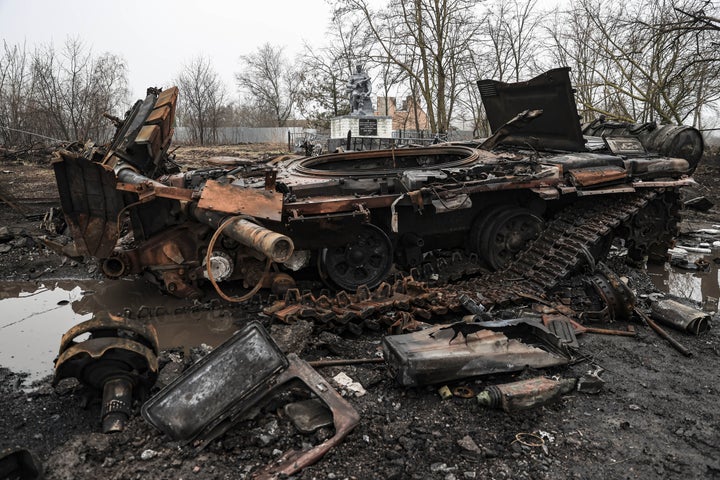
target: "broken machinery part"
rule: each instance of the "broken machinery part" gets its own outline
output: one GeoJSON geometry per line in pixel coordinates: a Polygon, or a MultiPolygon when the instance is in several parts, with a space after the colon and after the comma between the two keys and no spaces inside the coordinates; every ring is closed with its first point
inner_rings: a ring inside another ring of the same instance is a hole
{"type": "Polygon", "coordinates": [[[451,381],[491,373],[519,371],[527,367],[540,368],[569,364],[572,356],[561,340],[540,323],[532,319],[520,319],[464,324],[478,328],[466,337],[467,342],[457,341],[451,343],[453,330],[440,325],[424,330],[406,334],[385,336],[382,343],[384,355],[398,383],[403,386],[417,386],[451,381]]]}
{"type": "Polygon", "coordinates": [[[80,323],[69,330],[62,337],[59,354],[55,362],[54,384],[65,378],[76,378],[83,384],[102,391],[102,408],[101,412],[102,428],[104,433],[118,432],[123,430],[126,422],[131,415],[133,398],[142,390],[147,390],[154,384],[158,371],[158,339],[155,327],[104,312],[99,312],[90,320],[80,323]]]}
{"type": "Polygon", "coordinates": [[[511,413],[535,407],[547,403],[576,388],[577,379],[552,379],[544,377],[537,377],[510,383],[489,386],[477,395],[477,400],[480,405],[490,408],[501,408],[507,412],[511,413]]]}
{"type": "Polygon", "coordinates": [[[285,357],[264,328],[258,322],[251,322],[184,372],[178,378],[143,405],[142,414],[148,422],[175,440],[194,442],[200,449],[232,427],[237,422],[243,420],[251,409],[258,408],[288,387],[299,384],[309,391],[331,412],[335,433],[333,437],[306,451],[290,451],[259,472],[254,473],[255,478],[276,478],[281,475],[291,475],[314,463],[345,437],[358,423],[359,415],[317,372],[293,353],[285,357]]]}
{"type": "Polygon", "coordinates": [[[674,348],[679,352],[688,357],[693,356],[692,352],[671,336],[638,307],[633,310],[642,320],[646,324],[652,329],[661,337],[667,341],[674,348]]]}
{"type": "Polygon", "coordinates": [[[651,303],[651,316],[662,323],[678,330],[685,331],[697,335],[704,333],[710,329],[710,314],[693,308],[671,299],[664,299],[651,303]]]}

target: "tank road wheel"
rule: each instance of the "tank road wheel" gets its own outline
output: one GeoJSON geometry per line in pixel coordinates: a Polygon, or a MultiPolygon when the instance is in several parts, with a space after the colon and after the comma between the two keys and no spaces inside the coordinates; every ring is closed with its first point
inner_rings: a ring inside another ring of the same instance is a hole
{"type": "Polygon", "coordinates": [[[319,257],[319,269],[322,279],[344,290],[355,291],[360,285],[366,285],[370,288],[374,288],[384,280],[391,270],[393,256],[392,245],[387,235],[379,228],[370,224],[364,224],[358,228],[352,240],[344,246],[321,249],[319,257]]]}
{"type": "Polygon", "coordinates": [[[472,236],[471,240],[479,255],[485,259],[489,266],[496,270],[500,270],[509,264],[516,254],[525,249],[529,242],[537,238],[544,227],[544,221],[530,210],[525,208],[504,206],[490,210],[485,216],[478,221],[472,231],[472,236]]]}

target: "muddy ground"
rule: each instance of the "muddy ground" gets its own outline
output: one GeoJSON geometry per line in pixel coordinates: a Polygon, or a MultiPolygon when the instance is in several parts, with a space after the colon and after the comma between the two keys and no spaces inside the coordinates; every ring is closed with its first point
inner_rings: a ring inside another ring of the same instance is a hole
{"type": "MultiPolygon", "coordinates": [[[[630,478],[720,478],[720,415],[717,365],[720,358],[720,330],[717,325],[700,337],[671,332],[695,354],[686,359],[648,328],[636,323],[637,338],[585,334],[579,338],[586,360],[571,366],[540,372],[531,371],[455,383],[480,391],[484,386],[542,374],[581,375],[596,365],[604,367],[605,389],[598,395],[571,393],[557,401],[516,415],[482,408],[472,399],[441,400],[436,387],[406,389],[398,386],[382,364],[325,368],[319,371],[328,379],[341,371],[363,384],[366,395],[346,397],[361,415],[360,423],[347,439],[316,464],[292,478],[305,479],[369,479],[578,478],[587,479],[630,478]]],[[[251,473],[291,448],[300,448],[323,441],[331,432],[324,429],[307,436],[299,434],[284,417],[269,409],[234,429],[199,453],[165,438],[136,415],[124,432],[112,435],[100,434],[99,405],[85,388],[68,381],[53,389],[49,377],[28,388],[21,373],[0,368],[0,448],[19,446],[33,450],[44,466],[47,478],[170,479],[188,478],[221,479],[250,478],[251,473]]],[[[0,162],[0,192],[16,206],[0,203],[0,232],[0,279],[14,281],[99,280],[95,264],[56,255],[38,241],[40,215],[57,201],[52,173],[44,159],[0,162]]],[[[295,350],[304,359],[370,357],[377,353],[381,336],[374,332],[357,338],[345,338],[313,332],[310,325],[272,326],[279,339],[290,328],[295,350]]],[[[625,277],[642,302],[647,295],[657,291],[644,269],[629,268],[620,256],[609,263],[625,277]]],[[[203,154],[256,158],[265,154],[255,149],[228,147],[221,151],[178,150],[178,159],[202,165],[203,154]]],[[[696,175],[700,191],[718,203],[718,167],[701,165],[696,175]]],[[[716,207],[706,213],[684,212],[683,229],[720,223],[720,210],[716,207]]],[[[181,350],[164,354],[160,364],[169,371],[190,364],[194,356],[181,350]]],[[[237,326],[246,321],[246,315],[232,317],[237,326]]],[[[623,328],[623,322],[609,327],[623,328]]]]}

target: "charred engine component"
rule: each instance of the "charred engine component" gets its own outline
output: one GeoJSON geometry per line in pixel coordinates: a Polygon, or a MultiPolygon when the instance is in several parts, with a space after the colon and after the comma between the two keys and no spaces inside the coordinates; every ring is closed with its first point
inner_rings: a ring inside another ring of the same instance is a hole
{"type": "Polygon", "coordinates": [[[193,442],[201,448],[227,431],[254,409],[261,408],[277,394],[294,385],[302,386],[330,410],[335,431],[333,437],[305,451],[290,451],[261,471],[254,474],[254,478],[274,478],[291,475],[316,462],[347,435],[358,423],[360,415],[317,372],[292,353],[286,358],[264,328],[258,322],[251,322],[188,369],[178,378],[143,405],[142,414],[148,422],[175,440],[193,442]]]}
{"type": "Polygon", "coordinates": [[[288,261],[294,252],[294,242],[287,236],[273,231],[249,220],[241,216],[229,218],[225,215],[200,208],[192,209],[193,218],[216,229],[222,228],[222,233],[236,241],[262,254],[274,262],[281,263],[288,261]]]}
{"type": "Polygon", "coordinates": [[[103,433],[121,432],[132,412],[133,397],[147,392],[154,383],[158,372],[158,337],[154,327],[104,312],[95,315],[93,319],[76,325],[62,336],[59,355],[55,361],[54,385],[64,378],[76,378],[85,385],[102,391],[102,402],[101,417],[103,433]]]}
{"type": "Polygon", "coordinates": [[[600,137],[607,139],[627,137],[637,138],[645,151],[635,152],[643,155],[646,151],[664,156],[685,159],[689,164],[688,173],[692,173],[697,166],[703,154],[704,142],[701,132],[693,127],[688,126],[668,125],[659,126],[654,122],[639,124],[623,122],[609,122],[601,118],[583,126],[583,135],[600,137]]]}

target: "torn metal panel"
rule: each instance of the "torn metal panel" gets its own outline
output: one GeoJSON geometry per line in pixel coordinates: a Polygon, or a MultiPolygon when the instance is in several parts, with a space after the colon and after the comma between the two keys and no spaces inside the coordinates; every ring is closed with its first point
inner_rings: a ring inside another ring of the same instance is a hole
{"type": "Polygon", "coordinates": [[[117,179],[113,171],[95,162],[90,162],[73,152],[66,150],[60,150],[55,153],[52,163],[59,191],[62,208],[79,254],[99,258],[107,257],[114,250],[119,235],[117,219],[125,204],[122,193],[116,189],[117,179]]]}
{"type": "Polygon", "coordinates": [[[523,129],[513,133],[504,139],[503,143],[524,147],[530,145],[535,148],[555,149],[573,151],[585,151],[585,143],[580,127],[579,119],[569,75],[570,68],[565,67],[551,70],[525,82],[513,83],[506,83],[493,80],[482,80],[477,82],[493,133],[518,114],[526,110],[541,110],[543,114],[531,122],[523,129]]]}
{"type": "Polygon", "coordinates": [[[283,200],[283,194],[265,189],[251,189],[239,187],[231,184],[222,184],[216,181],[208,180],[203,189],[198,204],[199,208],[232,214],[241,214],[263,219],[278,221],[282,220],[283,200]]]}
{"type": "Polygon", "coordinates": [[[279,459],[255,474],[256,478],[275,478],[281,474],[290,475],[315,462],[343,439],[358,423],[359,415],[316,371],[292,353],[286,357],[259,323],[252,322],[187,370],[178,378],[143,405],[142,414],[147,421],[173,439],[188,442],[197,441],[200,449],[224,433],[245,416],[253,407],[257,407],[287,387],[299,383],[307,389],[330,410],[335,428],[335,436],[306,451],[289,451],[279,459]]]}
{"type": "Polygon", "coordinates": [[[569,352],[555,335],[540,323],[530,319],[516,319],[507,321],[466,324],[478,328],[463,339],[453,337],[453,329],[441,325],[413,333],[385,337],[382,344],[385,357],[399,384],[406,386],[416,386],[447,382],[480,375],[518,371],[527,367],[542,368],[567,364],[571,359],[569,352]]]}

